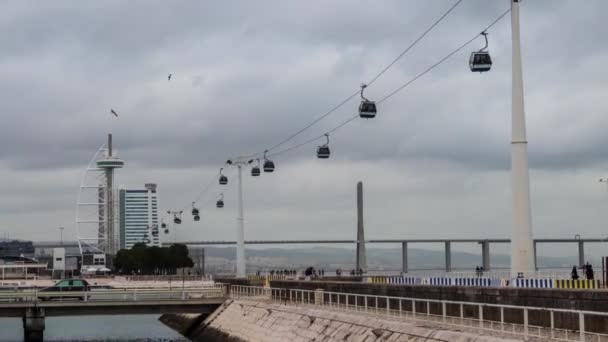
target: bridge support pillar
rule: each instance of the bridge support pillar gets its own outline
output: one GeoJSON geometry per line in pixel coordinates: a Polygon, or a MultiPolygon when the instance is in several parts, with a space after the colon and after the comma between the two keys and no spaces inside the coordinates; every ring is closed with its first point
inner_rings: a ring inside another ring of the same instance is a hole
{"type": "Polygon", "coordinates": [[[584,242],[579,240],[578,245],[579,263],[579,267],[582,267],[585,263],[584,243],[584,242]]]}
{"type": "Polygon", "coordinates": [[[33,308],[27,308],[23,317],[24,342],[41,342],[44,340],[45,318],[44,309],[35,307],[33,308]]]}
{"type": "Polygon", "coordinates": [[[408,246],[407,242],[402,242],[402,273],[408,273],[408,246]]]}
{"type": "Polygon", "coordinates": [[[491,266],[490,265],[490,242],[486,240],[481,242],[482,250],[482,266],[484,270],[485,271],[489,271],[491,266]]]}
{"type": "Polygon", "coordinates": [[[451,241],[445,241],[445,271],[447,272],[451,272],[451,241]]]}
{"type": "Polygon", "coordinates": [[[534,270],[537,271],[538,271],[537,260],[537,243],[535,240],[533,243],[533,260],[534,270]]]}

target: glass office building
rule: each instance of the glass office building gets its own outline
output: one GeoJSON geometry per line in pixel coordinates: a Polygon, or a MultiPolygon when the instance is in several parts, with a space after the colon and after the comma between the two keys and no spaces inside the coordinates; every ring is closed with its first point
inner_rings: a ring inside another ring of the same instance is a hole
{"type": "Polygon", "coordinates": [[[149,246],[161,246],[159,230],[160,232],[158,213],[158,196],[156,184],[145,184],[145,189],[120,189],[120,245],[121,249],[130,249],[135,244],[140,242],[145,243],[149,246]]]}

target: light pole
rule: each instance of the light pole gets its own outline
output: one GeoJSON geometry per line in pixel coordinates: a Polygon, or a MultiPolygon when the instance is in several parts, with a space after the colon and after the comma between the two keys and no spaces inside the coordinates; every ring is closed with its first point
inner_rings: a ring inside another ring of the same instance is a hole
{"type": "Polygon", "coordinates": [[[528,159],[524,103],[523,78],[521,55],[519,10],[521,0],[511,0],[512,57],[512,130],[511,153],[512,191],[513,223],[511,249],[511,276],[515,277],[535,271],[534,260],[529,180],[528,159]]]}
{"type": "Polygon", "coordinates": [[[62,226],[58,228],[60,231],[60,246],[63,246],[63,233],[64,227],[62,226]]]}
{"type": "Polygon", "coordinates": [[[228,160],[226,164],[236,166],[238,170],[238,183],[237,188],[238,188],[237,211],[237,231],[236,262],[236,278],[246,278],[246,262],[244,240],[244,225],[243,202],[242,175],[242,167],[249,164],[253,161],[238,158],[233,160],[228,160]]]}

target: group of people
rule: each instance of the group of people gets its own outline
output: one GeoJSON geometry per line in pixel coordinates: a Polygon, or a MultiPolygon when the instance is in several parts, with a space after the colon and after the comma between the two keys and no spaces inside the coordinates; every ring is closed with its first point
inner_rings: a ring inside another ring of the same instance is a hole
{"type": "MultiPolygon", "coordinates": [[[[293,276],[297,275],[297,271],[294,269],[287,269],[283,270],[270,270],[269,273],[271,276],[274,275],[280,275],[293,276]]],[[[261,275],[261,271],[258,270],[256,273],[257,277],[261,275]]]]}
{"type": "Polygon", "coordinates": [[[476,266],[476,271],[475,269],[476,275],[479,279],[480,278],[483,276],[483,273],[485,270],[483,266],[476,266]]]}
{"type": "MultiPolygon", "coordinates": [[[[594,272],[592,266],[588,261],[587,263],[582,266],[581,267],[583,274],[587,280],[593,280],[594,278],[594,272]]],[[[571,276],[573,280],[578,280],[579,278],[578,271],[576,266],[573,266],[571,273],[571,276]]]]}

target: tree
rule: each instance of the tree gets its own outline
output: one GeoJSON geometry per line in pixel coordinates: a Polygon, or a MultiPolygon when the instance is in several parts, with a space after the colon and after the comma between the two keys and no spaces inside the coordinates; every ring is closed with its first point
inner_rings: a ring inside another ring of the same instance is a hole
{"type": "Polygon", "coordinates": [[[155,274],[175,274],[177,268],[189,268],[195,266],[192,260],[189,256],[187,246],[178,244],[167,247],[160,247],[154,246],[148,247],[142,243],[138,243],[128,250],[123,249],[118,252],[114,260],[114,265],[118,274],[146,274],[150,275],[155,274]]]}

